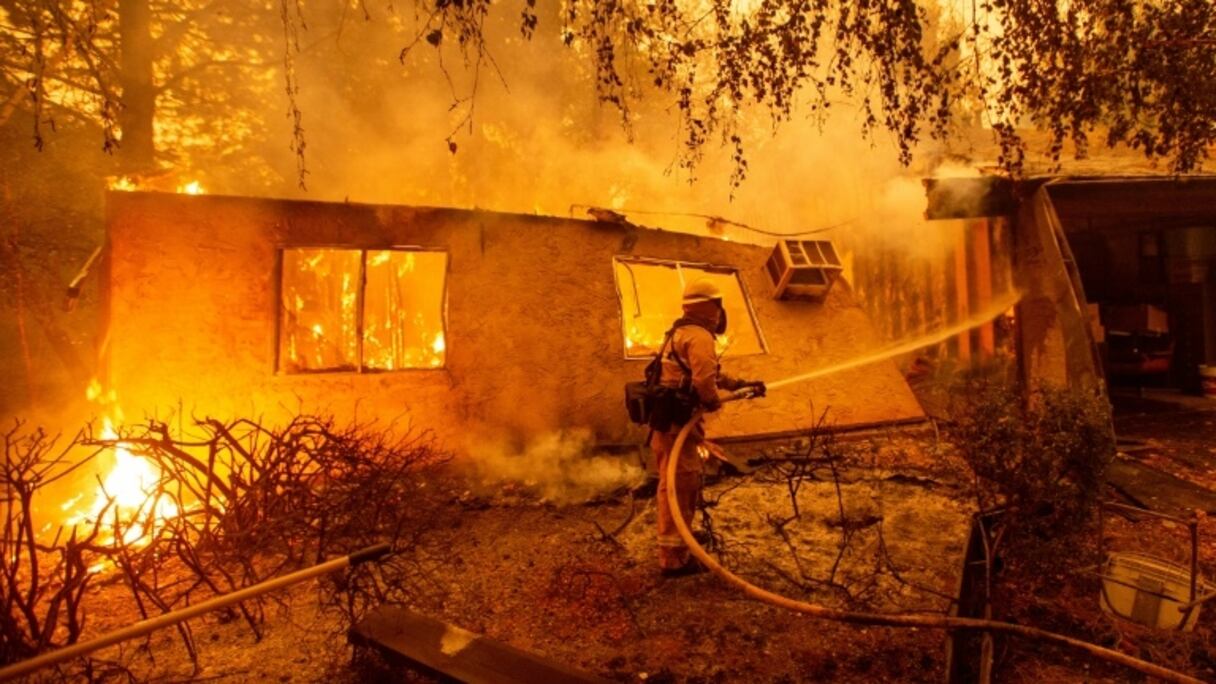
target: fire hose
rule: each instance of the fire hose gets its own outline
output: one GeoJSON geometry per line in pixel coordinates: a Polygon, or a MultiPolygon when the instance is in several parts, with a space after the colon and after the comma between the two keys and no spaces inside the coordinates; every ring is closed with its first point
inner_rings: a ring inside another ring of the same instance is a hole
{"type": "Polygon", "coordinates": [[[384,543],[363,548],[349,555],[337,558],[247,587],[231,593],[215,597],[206,601],[139,622],[124,628],[112,631],[90,641],[77,643],[24,660],[0,669],[0,682],[12,680],[40,669],[66,661],[121,642],[140,637],[199,615],[253,598],[272,591],[339,570],[371,561],[379,560],[390,552],[390,544],[384,543]]]}
{"type": "MultiPolygon", "coordinates": [[[[736,575],[712,558],[694,538],[677,505],[676,476],[678,461],[692,429],[702,418],[702,411],[698,410],[679,432],[672,448],[672,456],[668,460],[665,485],[668,504],[679,535],[694,557],[716,576],[751,597],[768,604],[819,618],[854,624],[899,627],[911,627],[953,630],[968,629],[1002,633],[1051,642],[1083,651],[1097,658],[1124,666],[1167,682],[1183,684],[1202,684],[1202,680],[1089,642],[1048,631],[1013,623],[981,619],[914,613],[888,614],[842,610],[789,598],[761,588],[736,575]]],[[[724,402],[753,398],[755,393],[747,389],[732,393],[724,402]]]]}

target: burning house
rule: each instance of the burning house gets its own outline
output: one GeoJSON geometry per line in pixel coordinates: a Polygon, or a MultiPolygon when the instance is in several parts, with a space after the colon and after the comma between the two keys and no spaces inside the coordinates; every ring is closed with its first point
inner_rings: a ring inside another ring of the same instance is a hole
{"type": "MultiPolygon", "coordinates": [[[[726,372],[771,380],[854,358],[880,344],[829,249],[791,243],[798,252],[615,223],[454,209],[359,205],[175,194],[111,192],[108,203],[108,247],[103,267],[104,376],[130,415],[275,415],[303,408],[430,429],[453,450],[474,450],[484,440],[522,445],[535,435],[565,430],[589,430],[597,443],[641,442],[622,405],[622,385],[637,379],[679,311],[679,289],[690,278],[712,278],[725,293],[729,333],[719,340],[726,372]],[[775,286],[811,288],[813,297],[779,297],[775,286]]],[[[838,426],[921,420],[925,416],[903,377],[888,359],[797,384],[762,401],[724,411],[710,430],[726,438],[791,434],[807,427],[813,411],[827,409],[838,426]]]]}

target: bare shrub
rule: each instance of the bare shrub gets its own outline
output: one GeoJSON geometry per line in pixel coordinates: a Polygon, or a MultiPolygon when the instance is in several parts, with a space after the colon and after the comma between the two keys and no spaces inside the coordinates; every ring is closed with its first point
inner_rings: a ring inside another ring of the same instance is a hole
{"type": "Polygon", "coordinates": [[[67,454],[71,448],[57,449],[58,439],[41,429],[27,429],[23,423],[17,422],[3,435],[4,457],[0,465],[0,524],[4,525],[0,539],[0,665],[16,662],[46,650],[75,642],[85,627],[81,602],[93,576],[88,567],[99,555],[95,543],[99,533],[98,525],[82,530],[74,529],[64,538],[62,529],[51,539],[44,539],[36,520],[36,498],[41,491],[71,469],[67,454]]]}
{"type": "Polygon", "coordinates": [[[935,611],[939,599],[951,599],[936,589],[914,580],[890,555],[884,530],[885,516],[880,488],[872,506],[857,497],[857,490],[850,487],[876,469],[876,463],[858,454],[856,449],[839,442],[828,410],[817,412],[811,407],[811,423],[798,443],[765,449],[754,472],[719,490],[714,497],[702,497],[701,510],[706,530],[710,532],[719,561],[728,566],[761,568],[758,573],[766,580],[775,580],[807,596],[827,591],[851,608],[874,610],[896,592],[932,597],[935,611]],[[725,497],[746,481],[783,491],[789,508],[779,513],[765,513],[765,521],[788,553],[788,563],[774,562],[776,558],[754,553],[745,543],[732,542],[714,532],[712,513],[725,497]],[[808,513],[800,502],[800,494],[818,485],[831,485],[832,510],[808,513]],[[814,523],[826,526],[834,537],[834,549],[808,546],[795,527],[814,523]]]}
{"type": "MultiPolygon", "coordinates": [[[[115,437],[97,438],[87,428],[60,451],[43,430],[23,431],[20,423],[4,437],[5,459],[1,476],[4,534],[0,547],[0,663],[13,662],[78,640],[83,632],[82,599],[99,566],[115,567],[143,618],[160,614],[384,541],[395,551],[387,562],[363,564],[324,582],[321,600],[353,621],[375,603],[406,600],[423,589],[427,565],[418,545],[446,497],[434,476],[447,457],[427,433],[398,434],[371,424],[337,425],[331,417],[299,415],[282,427],[268,427],[249,419],[196,421],[189,436],[173,435],[167,425],[154,421],[125,429],[115,437]],[[106,504],[87,524],[42,540],[33,519],[45,487],[102,451],[120,449],[151,461],[160,471],[158,482],[144,484],[147,497],[135,511],[106,504]],[[68,453],[87,455],[69,462],[68,453]]],[[[228,617],[243,619],[256,637],[261,637],[265,599],[241,602],[228,617]]],[[[177,629],[192,660],[198,653],[188,625],[177,629]]],[[[105,664],[97,661],[79,664],[88,673],[105,664]]]]}
{"type": "Polygon", "coordinates": [[[973,380],[960,386],[948,434],[976,477],[980,508],[1005,507],[1016,517],[1054,528],[1057,533],[1075,531],[1095,510],[1106,471],[1116,452],[1109,405],[1104,398],[1079,391],[1057,388],[1042,388],[1025,396],[1007,384],[973,380]]]}
{"type": "MultiPolygon", "coordinates": [[[[380,542],[389,542],[398,554],[410,555],[437,507],[437,488],[426,476],[448,459],[427,433],[398,436],[369,424],[336,425],[332,418],[300,414],[283,427],[271,428],[249,419],[224,422],[209,418],[195,422],[196,437],[174,440],[165,424],[150,422],[110,440],[89,440],[85,443],[129,448],[158,465],[163,477],[153,496],[169,498],[181,513],[162,522],[150,544],[140,549],[135,560],[174,556],[195,578],[187,584],[139,582],[149,574],[134,563],[123,563],[135,594],[166,610],[187,602],[195,592],[223,593],[380,542]]],[[[412,573],[400,566],[396,574],[365,568],[331,583],[327,601],[355,620],[369,605],[410,593],[412,573]]],[[[259,602],[241,605],[242,616],[257,635],[263,618],[259,602]]],[[[393,565],[414,564],[417,559],[397,559],[393,565]]]]}

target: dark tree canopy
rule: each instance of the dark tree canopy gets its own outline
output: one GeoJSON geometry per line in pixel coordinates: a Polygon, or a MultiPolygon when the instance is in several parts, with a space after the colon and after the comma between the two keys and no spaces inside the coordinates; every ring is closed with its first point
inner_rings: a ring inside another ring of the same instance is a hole
{"type": "MultiPolygon", "coordinates": [[[[821,115],[841,101],[859,109],[863,133],[890,132],[907,164],[920,140],[945,138],[977,118],[991,128],[1000,145],[1002,166],[1017,173],[1026,153],[1023,132],[1033,128],[1049,134],[1048,156],[1058,161],[1067,141],[1082,155],[1094,136],[1109,146],[1127,145],[1181,173],[1199,170],[1216,143],[1216,4],[1208,0],[930,0],[696,0],[665,2],[571,0],[563,4],[560,30],[567,44],[583,52],[593,64],[599,96],[619,110],[627,127],[632,103],[660,92],[678,105],[686,164],[695,164],[706,144],[717,138],[734,148],[738,174],[747,170],[740,129],[740,110],[749,104],[767,108],[778,122],[802,110],[821,115]]],[[[437,49],[446,36],[481,55],[485,15],[500,8],[486,0],[439,0],[431,5],[422,35],[437,49]]],[[[532,0],[524,1],[520,28],[527,37],[541,29],[532,0]]]]}

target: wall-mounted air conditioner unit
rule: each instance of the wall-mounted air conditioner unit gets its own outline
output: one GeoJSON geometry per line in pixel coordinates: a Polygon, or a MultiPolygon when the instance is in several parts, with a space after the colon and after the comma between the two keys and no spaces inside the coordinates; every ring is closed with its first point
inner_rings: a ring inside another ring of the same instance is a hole
{"type": "Polygon", "coordinates": [[[783,240],[776,245],[766,265],[768,273],[775,289],[775,297],[779,299],[800,297],[824,298],[843,268],[831,241],[783,240]]]}

